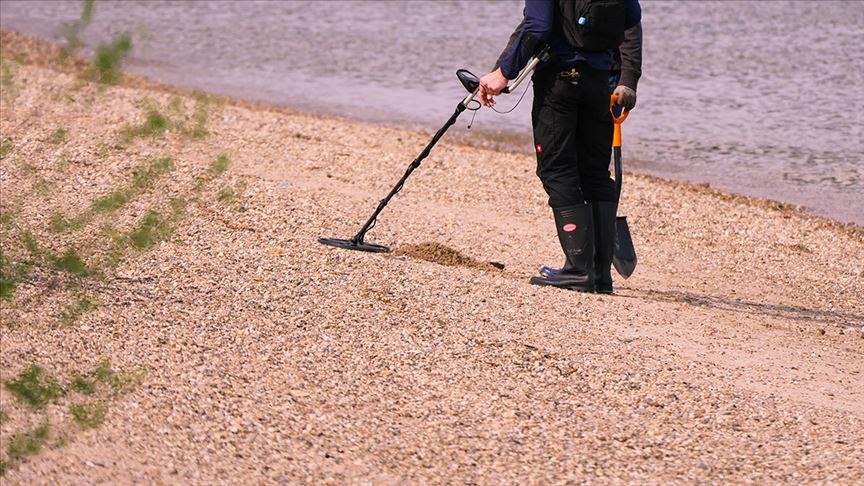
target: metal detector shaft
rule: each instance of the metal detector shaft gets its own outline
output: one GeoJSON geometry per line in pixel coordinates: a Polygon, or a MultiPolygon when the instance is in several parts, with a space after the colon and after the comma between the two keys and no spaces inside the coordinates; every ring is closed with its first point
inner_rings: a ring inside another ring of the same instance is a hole
{"type": "Polygon", "coordinates": [[[420,166],[422,161],[428,156],[431,150],[450,127],[454,124],[461,113],[465,110],[467,105],[473,98],[478,91],[475,91],[458,104],[454,112],[448,120],[436,133],[420,154],[414,159],[398,182],[391,190],[384,199],[380,201],[378,206],[375,211],[359,231],[351,240],[355,243],[363,243],[366,232],[373,226],[378,216],[391,199],[401,190],[405,182],[413,171],[420,166]]]}
{"type": "MultiPolygon", "coordinates": [[[[319,238],[319,242],[336,247],[366,251],[379,252],[386,252],[390,250],[386,247],[381,245],[368,244],[364,242],[365,235],[373,227],[379,215],[393,197],[403,188],[404,184],[413,171],[420,166],[422,162],[430,153],[432,149],[465,110],[479,92],[479,80],[472,74],[465,70],[459,70],[456,75],[469,91],[468,95],[458,104],[454,112],[444,125],[438,130],[430,141],[416,158],[410,164],[403,175],[391,190],[379,203],[374,212],[351,240],[346,240],[330,238],[319,238]]],[[[511,85],[503,90],[504,93],[509,93],[518,86],[539,63],[549,59],[548,45],[539,53],[533,57],[511,85]]]]}

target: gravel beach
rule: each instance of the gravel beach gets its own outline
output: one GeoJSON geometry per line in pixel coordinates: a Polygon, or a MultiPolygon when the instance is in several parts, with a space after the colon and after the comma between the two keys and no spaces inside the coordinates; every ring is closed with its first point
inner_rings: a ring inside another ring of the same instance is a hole
{"type": "Polygon", "coordinates": [[[72,59],[60,65],[56,47],[3,31],[2,50],[0,201],[4,293],[0,318],[0,450],[4,484],[584,484],[862,484],[864,473],[864,228],[806,214],[796,207],[638,175],[627,177],[620,214],[627,215],[640,261],[631,279],[616,278],[614,295],[583,294],[527,285],[541,264],[559,264],[560,250],[532,155],[508,153],[443,139],[385,211],[367,240],[393,247],[391,255],[352,252],[319,245],[318,236],[351,237],[430,138],[430,134],[333,119],[178,90],[129,76],[114,86],[87,81],[87,63],[72,59]]]}

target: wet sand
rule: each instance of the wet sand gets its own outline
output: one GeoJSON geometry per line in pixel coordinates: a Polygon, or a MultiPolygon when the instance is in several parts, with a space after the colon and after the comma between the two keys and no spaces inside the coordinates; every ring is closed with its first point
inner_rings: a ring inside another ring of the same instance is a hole
{"type": "Polygon", "coordinates": [[[807,214],[795,207],[642,176],[628,177],[621,212],[629,217],[640,263],[630,280],[617,279],[612,297],[532,287],[526,281],[543,264],[558,263],[560,251],[531,156],[442,141],[391,204],[367,239],[394,247],[394,254],[377,255],[331,249],[315,242],[319,236],[350,237],[428,140],[428,133],[387,128],[202,96],[132,78],[108,88],[81,80],[83,64],[57,65],[55,48],[3,32],[2,137],[6,143],[0,169],[3,256],[12,266],[33,263],[9,300],[2,300],[0,377],[6,384],[35,362],[65,391],[39,408],[25,406],[6,386],[0,392],[0,456],[7,466],[3,484],[113,483],[446,483],[513,484],[536,483],[860,483],[864,478],[864,333],[864,230],[807,214]],[[50,423],[49,436],[37,453],[11,458],[15,435],[50,423]],[[164,135],[122,138],[154,109],[171,120],[164,135]],[[89,429],[72,411],[75,404],[103,405],[105,422],[89,429]],[[107,358],[121,381],[87,374],[107,358]],[[73,385],[75,372],[97,381],[92,395],[73,385]],[[206,135],[192,136],[200,111],[207,112],[206,135]],[[75,273],[68,249],[75,248],[88,271],[75,273]],[[104,196],[118,192],[125,198],[109,211],[104,196]]]}

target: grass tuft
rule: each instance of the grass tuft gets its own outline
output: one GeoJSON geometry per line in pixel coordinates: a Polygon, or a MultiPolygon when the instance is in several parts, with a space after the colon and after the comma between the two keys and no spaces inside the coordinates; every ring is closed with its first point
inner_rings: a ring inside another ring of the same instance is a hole
{"type": "Polygon", "coordinates": [[[59,59],[63,63],[85,45],[80,38],[80,33],[91,23],[93,12],[94,0],[85,0],[82,13],[80,17],[74,21],[64,24],[64,32],[66,40],[66,45],[61,49],[59,59]]]}
{"type": "Polygon", "coordinates": [[[151,185],[156,179],[165,173],[174,169],[174,164],[171,158],[166,157],[155,160],[147,167],[140,167],[133,170],[133,176],[132,185],[133,189],[140,190],[145,189],[151,185]]]}
{"type": "Polygon", "coordinates": [[[212,161],[209,168],[203,173],[196,176],[195,181],[194,190],[198,192],[202,191],[206,186],[210,182],[222,175],[229,167],[231,163],[230,159],[224,154],[220,154],[217,158],[212,161]]]}
{"type": "Polygon", "coordinates": [[[211,164],[210,173],[212,177],[218,177],[224,173],[227,170],[231,163],[230,159],[224,154],[220,154],[211,164]]]}
{"type": "Polygon", "coordinates": [[[31,269],[31,265],[24,263],[16,264],[6,257],[0,248],[0,299],[8,300],[11,299],[19,283],[29,275],[31,269]]]}
{"type": "Polygon", "coordinates": [[[92,66],[88,73],[89,78],[98,82],[109,84],[116,84],[122,77],[122,64],[132,47],[132,42],[131,37],[128,33],[124,33],[108,44],[101,44],[97,47],[92,66]]]}
{"type": "Polygon", "coordinates": [[[40,258],[44,256],[45,252],[38,243],[30,230],[25,230],[21,236],[23,245],[34,258],[40,258]]]}
{"type": "Polygon", "coordinates": [[[135,126],[131,125],[124,126],[121,130],[121,138],[123,143],[129,143],[134,139],[140,137],[155,137],[162,136],[170,128],[171,124],[169,119],[155,108],[150,108],[145,115],[145,120],[139,125],[135,126]]]}
{"type": "Polygon", "coordinates": [[[12,138],[4,138],[0,144],[0,160],[5,159],[8,154],[12,151],[13,147],[12,138]]]}
{"type": "Polygon", "coordinates": [[[108,359],[103,359],[90,374],[100,383],[105,384],[111,387],[115,394],[123,391],[128,387],[136,383],[140,377],[123,373],[119,373],[114,371],[108,359]]]}
{"type": "Polygon", "coordinates": [[[93,210],[97,212],[111,212],[115,211],[124,205],[128,201],[129,197],[126,191],[118,190],[120,191],[115,191],[94,201],[93,206],[93,210]]]}
{"type": "Polygon", "coordinates": [[[63,233],[72,230],[79,230],[85,225],[85,218],[82,217],[72,218],[67,217],[63,212],[54,212],[49,221],[49,229],[55,233],[63,233]]]}
{"type": "Polygon", "coordinates": [[[14,460],[20,460],[39,453],[47,440],[50,432],[50,427],[47,422],[28,432],[14,434],[10,437],[7,452],[9,457],[14,460]]]}
{"type": "Polygon", "coordinates": [[[97,402],[98,403],[86,404],[73,404],[70,408],[70,413],[78,424],[85,428],[91,429],[103,424],[107,410],[105,404],[97,402]]]}
{"type": "Polygon", "coordinates": [[[64,144],[67,139],[67,130],[64,128],[58,128],[52,133],[48,139],[49,143],[57,145],[64,144]]]}
{"type": "Polygon", "coordinates": [[[11,229],[14,224],[14,218],[12,214],[8,212],[0,212],[0,226],[4,229],[11,229]]]}
{"type": "Polygon", "coordinates": [[[209,113],[205,102],[199,102],[193,115],[193,120],[194,124],[192,129],[185,132],[192,138],[198,140],[205,138],[209,133],[207,126],[209,118],[209,113]]]}
{"type": "Polygon", "coordinates": [[[218,201],[226,204],[234,202],[237,197],[245,191],[246,187],[246,182],[242,180],[236,183],[233,187],[229,185],[224,186],[218,193],[217,196],[218,201]]]}
{"type": "Polygon", "coordinates": [[[37,365],[33,364],[28,368],[21,372],[16,379],[10,380],[4,383],[5,388],[17,399],[34,409],[39,409],[49,402],[59,398],[62,394],[62,390],[55,380],[50,377],[46,376],[43,369],[37,365]]]}
{"type": "Polygon", "coordinates": [[[34,191],[43,196],[44,196],[51,192],[55,185],[54,183],[50,181],[43,178],[39,178],[33,186],[34,191]]]}
{"type": "Polygon", "coordinates": [[[158,240],[160,229],[163,225],[159,215],[156,211],[151,209],[145,216],[139,225],[130,235],[130,240],[136,249],[142,250],[151,248],[158,240]]]}
{"type": "Polygon", "coordinates": [[[84,376],[76,373],[73,376],[70,386],[73,390],[79,393],[86,395],[92,395],[96,390],[96,382],[93,380],[91,380],[84,376]]]}
{"type": "Polygon", "coordinates": [[[14,74],[12,68],[9,63],[4,60],[0,60],[0,87],[6,88],[10,91],[14,93],[16,91],[14,85],[14,74]]]}
{"type": "Polygon", "coordinates": [[[78,296],[75,301],[64,308],[60,315],[60,319],[63,324],[67,325],[72,323],[85,313],[90,311],[96,307],[95,303],[93,302],[85,296],[78,296]]]}
{"type": "Polygon", "coordinates": [[[85,263],[78,254],[76,250],[70,247],[62,256],[58,257],[55,256],[51,258],[53,266],[55,270],[63,271],[78,276],[84,276],[88,275],[89,271],[85,263]]]}

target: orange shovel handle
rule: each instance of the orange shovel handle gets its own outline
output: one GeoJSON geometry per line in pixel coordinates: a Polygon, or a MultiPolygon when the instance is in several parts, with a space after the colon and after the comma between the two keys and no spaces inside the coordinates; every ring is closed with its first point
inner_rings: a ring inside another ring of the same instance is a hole
{"type": "Polygon", "coordinates": [[[621,147],[622,142],[621,129],[621,124],[625,121],[629,114],[629,111],[622,111],[621,115],[616,117],[614,113],[613,108],[618,99],[618,94],[612,94],[610,101],[610,113],[614,124],[613,141],[613,147],[621,147]]]}

